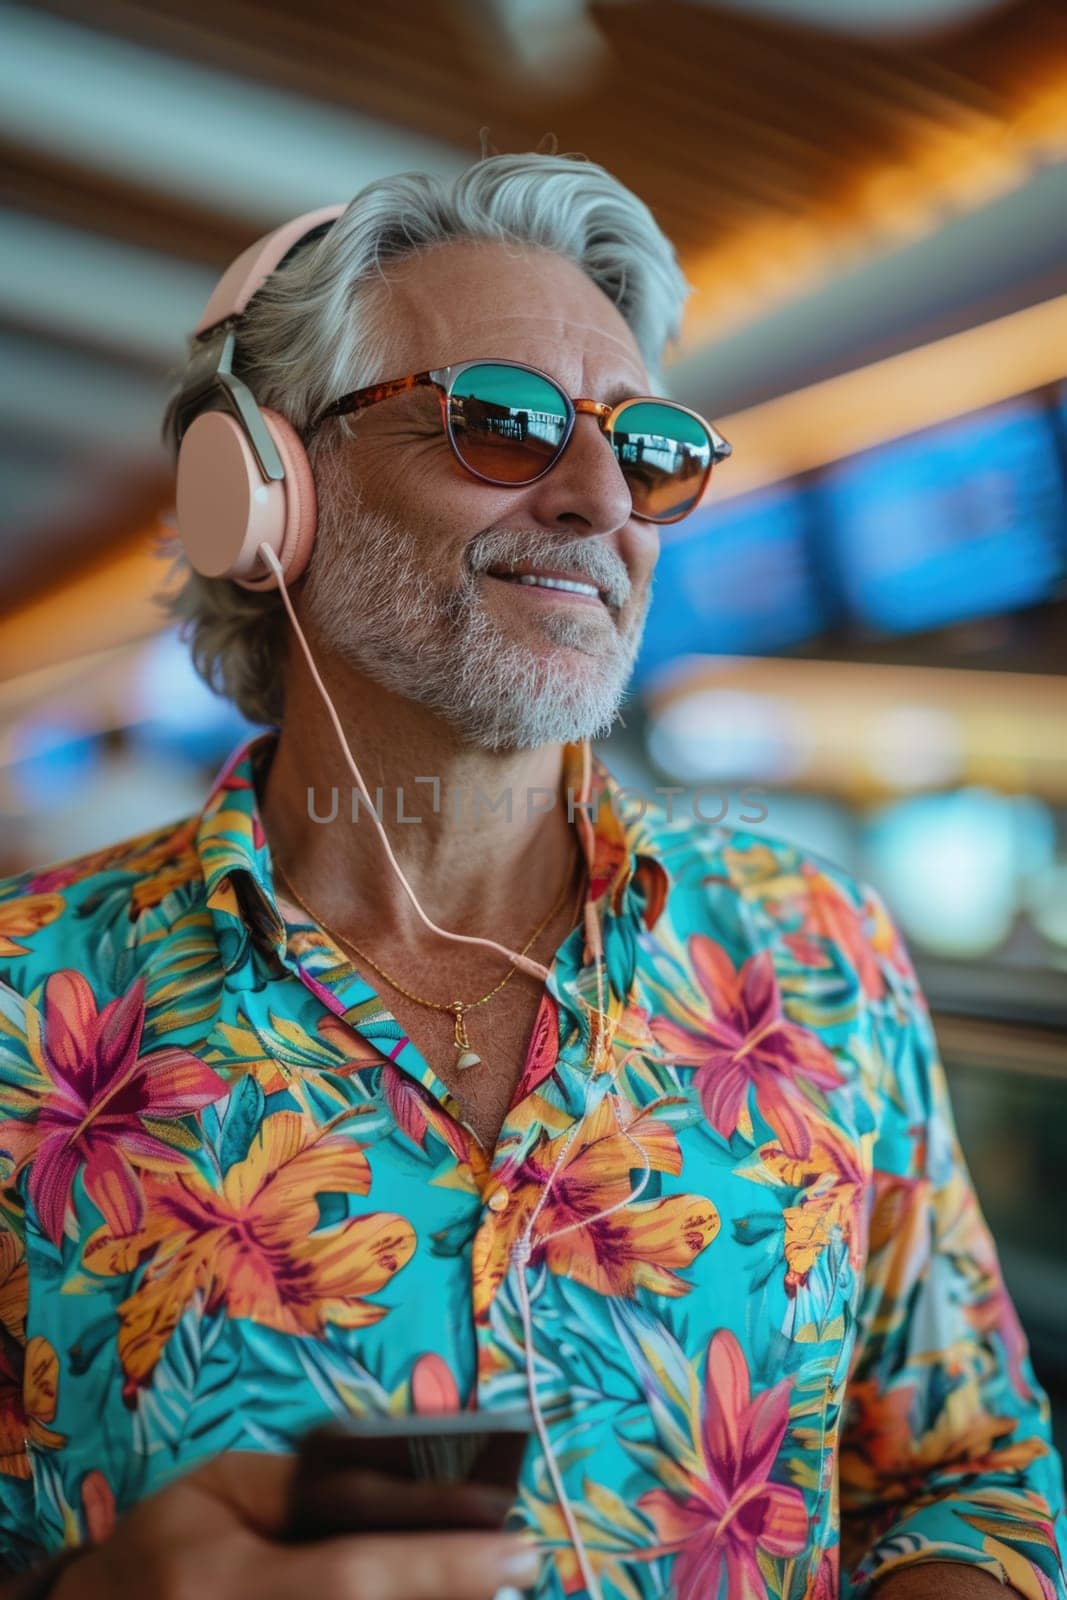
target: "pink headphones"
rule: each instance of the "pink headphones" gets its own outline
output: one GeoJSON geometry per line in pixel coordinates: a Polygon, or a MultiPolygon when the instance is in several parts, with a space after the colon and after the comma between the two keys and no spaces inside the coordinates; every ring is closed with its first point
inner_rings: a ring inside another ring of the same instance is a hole
{"type": "Polygon", "coordinates": [[[278,577],[257,552],[264,540],[276,554],[288,585],[301,575],[310,557],[316,528],[316,495],[310,464],[299,436],[283,415],[259,405],[249,389],[231,370],[238,327],[249,300],[291,251],[315,232],[326,230],[346,208],[336,204],[298,217],[255,242],[229,267],[214,290],[193,336],[194,344],[183,387],[175,409],[174,433],[178,447],[176,505],[179,534],[191,566],[204,576],[229,578],[248,589],[267,590],[278,587],[278,577]]]}

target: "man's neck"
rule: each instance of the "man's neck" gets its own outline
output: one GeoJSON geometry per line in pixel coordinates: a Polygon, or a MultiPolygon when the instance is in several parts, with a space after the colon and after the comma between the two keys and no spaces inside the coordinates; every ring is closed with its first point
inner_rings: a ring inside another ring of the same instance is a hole
{"type": "MultiPolygon", "coordinates": [[[[354,757],[395,856],[427,916],[444,929],[490,937],[519,950],[566,880],[575,883],[578,836],[562,792],[563,750],[558,744],[531,751],[489,752],[463,744],[438,717],[329,662],[323,674],[354,757]]],[[[288,677],[286,710],[275,754],[261,793],[261,815],[273,861],[318,917],[335,930],[356,939],[373,929],[377,948],[436,953],[461,950],[427,931],[390,864],[320,696],[299,662],[288,677]]]]}

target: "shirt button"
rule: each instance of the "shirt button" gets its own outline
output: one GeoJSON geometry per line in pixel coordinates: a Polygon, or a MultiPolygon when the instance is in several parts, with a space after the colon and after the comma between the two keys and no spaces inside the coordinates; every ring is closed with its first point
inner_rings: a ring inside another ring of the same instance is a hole
{"type": "Polygon", "coordinates": [[[493,1211],[498,1213],[504,1211],[508,1206],[510,1197],[509,1192],[505,1187],[498,1187],[488,1199],[488,1205],[493,1211]]]}

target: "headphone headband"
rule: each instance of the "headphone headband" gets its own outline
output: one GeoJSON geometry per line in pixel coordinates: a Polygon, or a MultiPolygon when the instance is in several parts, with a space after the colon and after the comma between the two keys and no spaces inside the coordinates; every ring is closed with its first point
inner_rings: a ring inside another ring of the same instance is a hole
{"type": "Polygon", "coordinates": [[[346,209],[346,205],[332,205],[302,215],[284,224],[253,243],[231,264],[213,291],[193,335],[198,339],[220,324],[242,314],[250,299],[282,261],[292,248],[318,227],[335,221],[346,209]]]}

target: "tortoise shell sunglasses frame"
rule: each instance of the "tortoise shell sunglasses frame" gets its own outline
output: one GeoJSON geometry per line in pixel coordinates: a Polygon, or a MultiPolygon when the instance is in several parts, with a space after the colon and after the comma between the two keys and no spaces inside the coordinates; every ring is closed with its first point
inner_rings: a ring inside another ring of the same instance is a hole
{"type": "Polygon", "coordinates": [[[578,414],[594,415],[610,443],[613,430],[626,410],[636,404],[656,404],[675,411],[697,422],[707,433],[710,454],[699,487],[690,505],[674,516],[652,516],[633,510],[633,516],[660,524],[681,521],[700,503],[714,466],[732,454],[732,446],[702,415],[678,403],[658,396],[632,396],[614,405],[589,398],[570,397],[550,375],[523,363],[484,357],[392,380],[387,380],[347,393],[318,413],[304,433],[305,442],[327,419],[352,414],[419,387],[433,387],[439,394],[442,425],[453,453],[464,470],[477,479],[494,486],[520,488],[538,481],[557,465],[572,436],[578,414]],[[507,367],[532,374],[550,385],[559,395],[566,411],[566,426],[553,458],[539,471],[523,480],[502,480],[482,473],[463,458],[452,429],[449,404],[453,386],[465,371],[482,366],[507,367]]]}

